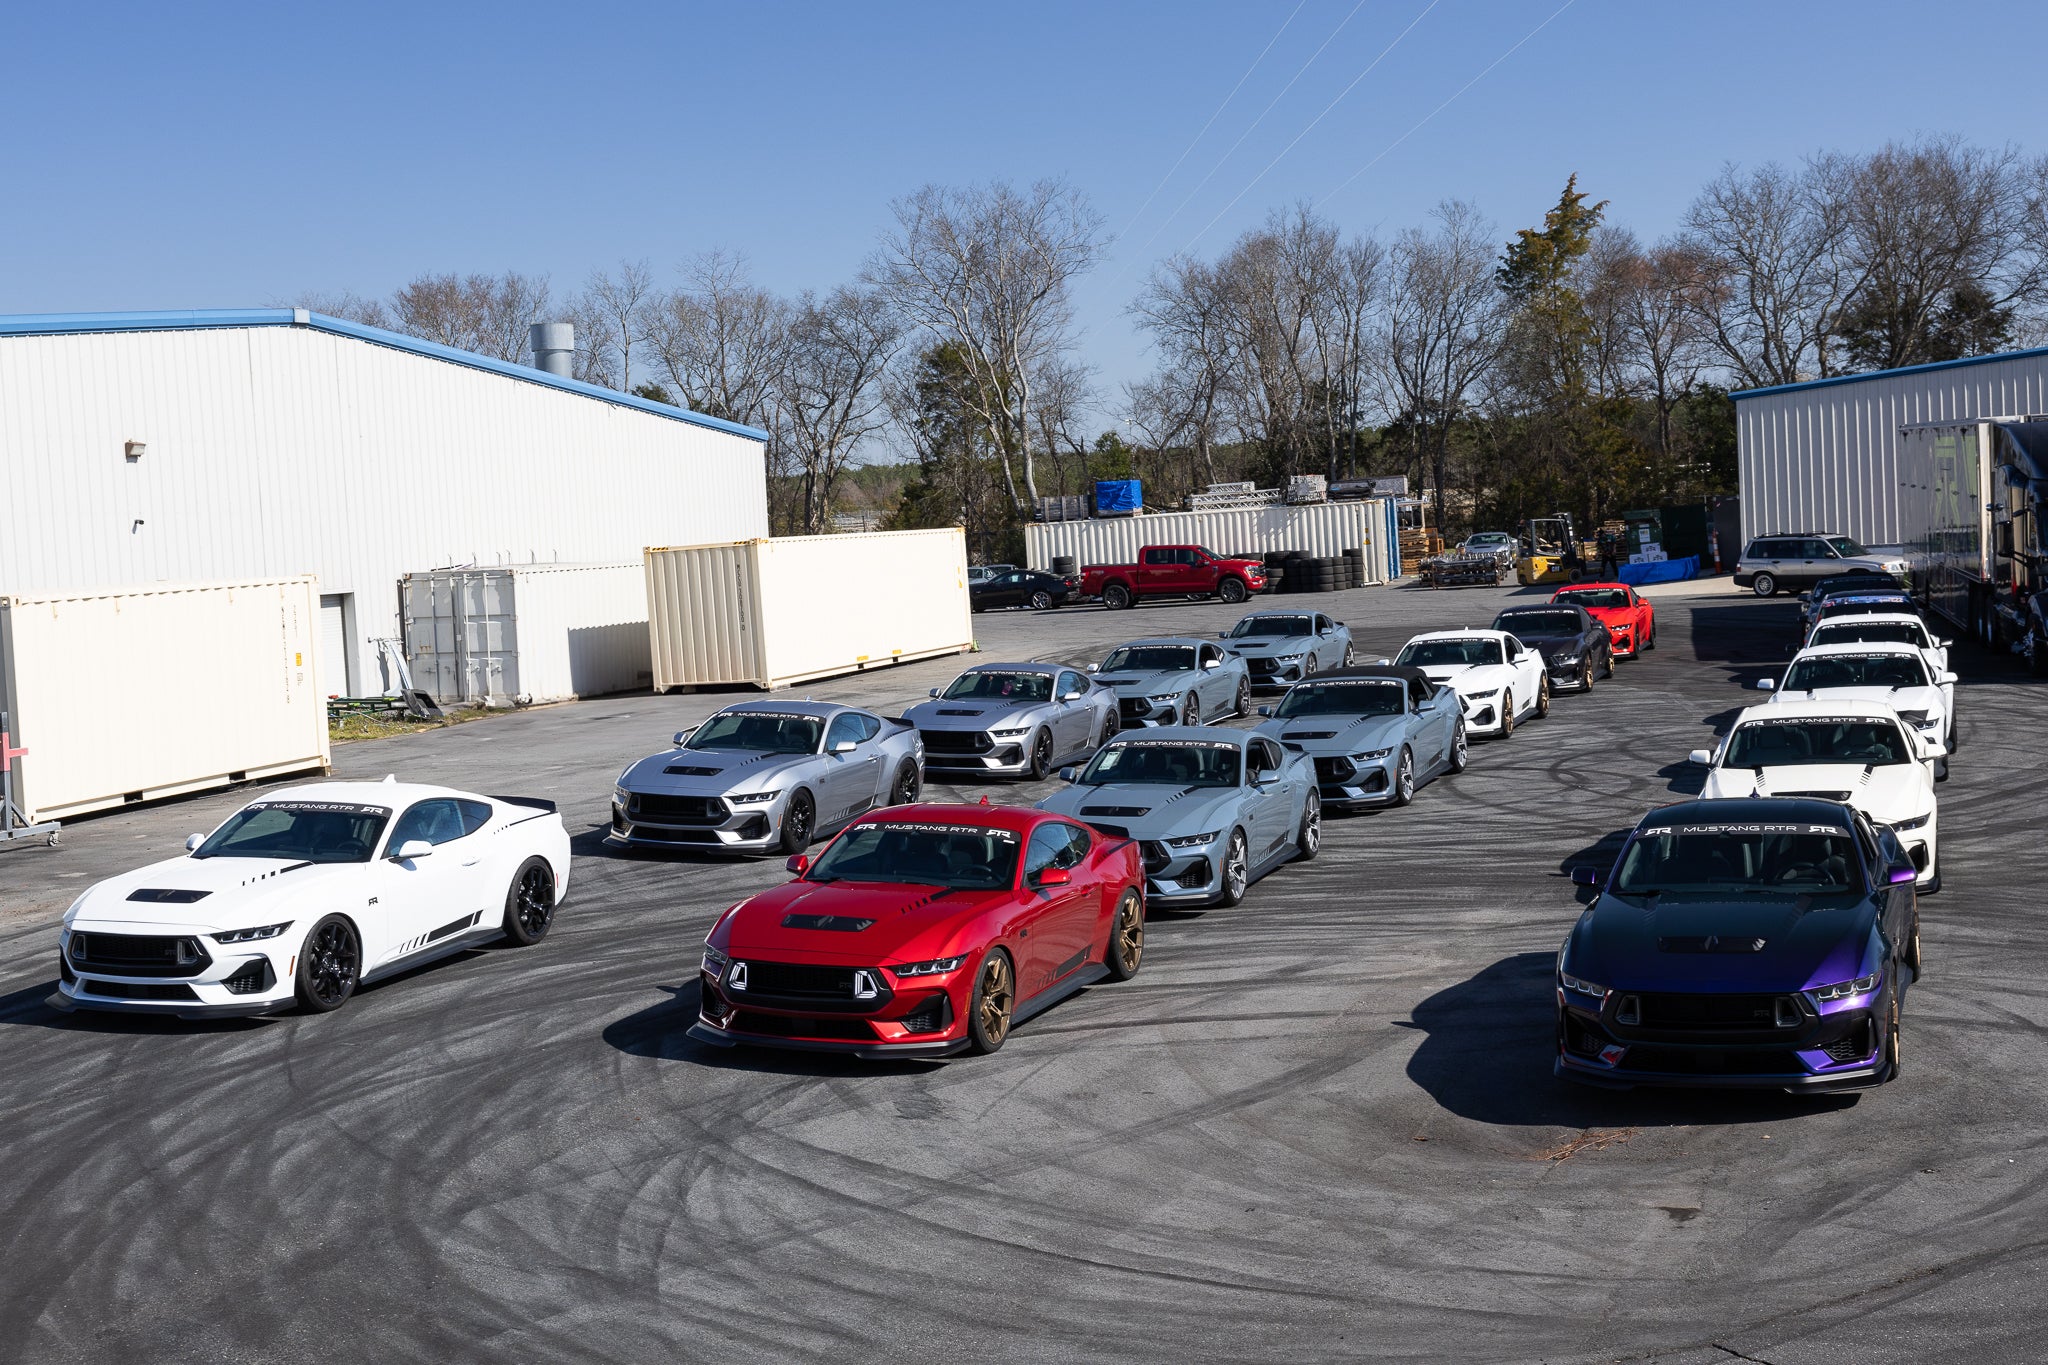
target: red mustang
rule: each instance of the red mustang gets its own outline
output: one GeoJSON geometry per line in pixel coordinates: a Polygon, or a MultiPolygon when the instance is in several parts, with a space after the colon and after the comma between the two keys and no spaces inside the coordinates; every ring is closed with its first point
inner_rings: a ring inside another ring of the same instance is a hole
{"type": "Polygon", "coordinates": [[[916,803],[876,811],[848,826],[813,863],[799,854],[788,861],[796,880],[741,901],[722,915],[707,937],[701,965],[701,1017],[689,1033],[702,1041],[849,1053],[864,1057],[994,1052],[1016,1024],[1096,980],[1126,981],[1138,971],[1143,953],[1144,871],[1140,846],[1040,810],[916,803]]]}
{"type": "Polygon", "coordinates": [[[1613,656],[1630,657],[1656,646],[1654,606],[1627,584],[1611,582],[1580,584],[1560,589],[1552,597],[1551,602],[1575,604],[1584,608],[1608,628],[1613,656]]]}

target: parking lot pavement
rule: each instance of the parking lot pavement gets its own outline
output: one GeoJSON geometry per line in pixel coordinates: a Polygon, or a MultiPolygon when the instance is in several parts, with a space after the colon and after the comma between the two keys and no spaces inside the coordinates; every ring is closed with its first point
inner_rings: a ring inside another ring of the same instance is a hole
{"type": "MultiPolygon", "coordinates": [[[[1681,761],[1756,694],[1740,690],[1788,654],[1794,607],[1711,585],[1658,598],[1660,648],[1423,790],[1412,809],[1330,822],[1321,859],[1274,873],[1238,909],[1154,920],[1141,976],[1088,990],[1022,1027],[995,1058],[891,1065],[706,1049],[692,1041],[695,948],[720,908],[781,878],[778,866],[610,855],[595,840],[616,770],[732,696],[603,699],[337,750],[337,770],[556,797],[579,840],[573,896],[542,947],[474,952],[367,989],[338,1015],[211,1025],[64,1018],[47,1010],[55,913],[87,880],[166,852],[238,804],[229,794],[77,823],[61,850],[0,853],[0,1044],[8,1102],[0,1112],[0,1360],[270,1359],[326,1352],[451,1360],[1004,1356],[1010,1360],[1265,1359],[1984,1361],[2048,1357],[2038,1306],[2048,1266],[2040,889],[2048,883],[2046,690],[2007,662],[1959,648],[1961,748],[1941,797],[1945,892],[1923,905],[1927,980],[1908,995],[1902,1080],[1857,1098],[1592,1092],[1549,1076],[1552,958],[1577,909],[1564,869],[1699,780],[1681,761]]],[[[1125,637],[1221,630],[1238,610],[1182,603],[976,618],[985,656],[1090,659],[1125,637]]],[[[1485,624],[1515,590],[1393,588],[1294,599],[1350,621],[1369,660],[1423,628],[1485,624]]],[[[959,660],[905,666],[813,689],[895,712],[950,676],[959,660]]],[[[933,789],[1023,800],[1052,785],[933,789]]]]}

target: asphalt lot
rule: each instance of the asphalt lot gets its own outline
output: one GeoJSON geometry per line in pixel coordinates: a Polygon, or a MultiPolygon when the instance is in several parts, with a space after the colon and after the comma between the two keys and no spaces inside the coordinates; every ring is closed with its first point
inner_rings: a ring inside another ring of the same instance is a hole
{"type": "MultiPolygon", "coordinates": [[[[258,1361],[331,1354],[441,1360],[1250,1359],[1997,1361],[2048,1357],[2039,1307],[2048,1275],[2047,957],[2038,928],[2048,855],[2038,820],[2048,794],[2047,690],[2012,664],[1959,645],[1961,747],[1941,796],[1945,892],[1923,905],[1927,978],[1907,999],[1903,1079],[1859,1098],[1609,1093],[1571,1089],[1550,1077],[1550,963],[1578,907],[1563,869],[1699,779],[1681,760],[1757,694],[1739,689],[1787,654],[1794,608],[1739,596],[1722,582],[1659,593],[1661,648],[1425,789],[1412,809],[1330,822],[1321,859],[1274,873],[1237,909],[1154,921],[1140,977],[1091,989],[1024,1026],[995,1058],[891,1065],[706,1049],[683,1035],[695,1012],[694,950],[719,909],[782,876],[778,865],[615,856],[596,841],[614,773],[732,695],[601,699],[336,750],[338,776],[401,776],[558,799],[580,852],[570,902],[539,949],[478,951],[370,988],[336,1016],[211,1024],[69,1018],[48,1010],[56,915],[91,878],[164,855],[247,799],[230,793],[76,823],[60,849],[0,851],[0,1360],[258,1361]]],[[[1220,630],[1238,610],[1177,604],[980,618],[984,657],[1091,658],[1123,637],[1220,630]]],[[[1297,599],[1350,621],[1368,660],[1424,628],[1485,624],[1514,590],[1399,588],[1297,599]]],[[[814,693],[899,710],[958,667],[941,660],[818,685],[814,693]]]]}

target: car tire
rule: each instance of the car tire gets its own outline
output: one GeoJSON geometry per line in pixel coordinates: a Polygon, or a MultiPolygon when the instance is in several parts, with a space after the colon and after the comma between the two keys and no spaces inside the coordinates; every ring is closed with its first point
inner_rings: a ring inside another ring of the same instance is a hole
{"type": "Polygon", "coordinates": [[[1145,905],[1139,892],[1134,886],[1123,893],[1113,917],[1105,947],[1104,964],[1108,972],[1108,979],[1115,982],[1127,981],[1137,974],[1143,961],[1145,905]]]}
{"type": "Polygon", "coordinates": [[[1007,952],[995,946],[985,954],[977,971],[968,1009],[968,1051],[978,1055],[992,1054],[1002,1047],[1010,1032],[1016,1003],[1016,980],[1014,966],[1007,952]]]}
{"type": "Polygon", "coordinates": [[[1120,715],[1118,709],[1113,708],[1105,715],[1100,727],[1099,736],[1096,745],[1098,749],[1108,744],[1120,730],[1120,715]]]}
{"type": "Polygon", "coordinates": [[[1581,691],[1589,693],[1593,690],[1595,679],[1592,661],[1590,656],[1582,661],[1580,676],[1578,682],[1581,691]]]}
{"type": "Polygon", "coordinates": [[[1133,600],[1129,589],[1121,585],[1113,584],[1105,587],[1101,595],[1104,608],[1111,610],[1120,610],[1130,608],[1133,600]]]}
{"type": "Polygon", "coordinates": [[[1202,718],[1198,699],[1191,693],[1184,703],[1179,721],[1182,725],[1191,727],[1200,725],[1202,718]]]}
{"type": "Polygon", "coordinates": [[[1603,655],[1603,678],[1612,679],[1615,675],[1615,661],[1611,646],[1603,655]]]}
{"type": "Polygon", "coordinates": [[[1242,903],[1249,886],[1249,863],[1248,840],[1242,828],[1233,828],[1227,838],[1217,904],[1226,909],[1242,903]]]}
{"type": "Polygon", "coordinates": [[[1655,650],[1657,646],[1656,637],[1656,626],[1653,618],[1646,638],[1644,640],[1642,647],[1645,651],[1655,650]]]}
{"type": "Polygon", "coordinates": [[[1052,770],[1052,765],[1055,758],[1053,738],[1048,730],[1040,730],[1033,736],[1026,776],[1029,781],[1042,781],[1052,770]]]}
{"type": "Polygon", "coordinates": [[[317,921],[308,933],[299,955],[294,988],[298,1006],[307,1013],[325,1013],[338,1009],[350,999],[359,983],[362,957],[360,939],[353,923],[344,915],[330,914],[317,921]]]}
{"type": "Polygon", "coordinates": [[[1511,738],[1514,732],[1516,723],[1514,699],[1511,689],[1506,689],[1502,696],[1499,737],[1502,741],[1511,738]]]}
{"type": "Polygon", "coordinates": [[[900,765],[891,787],[889,805],[897,806],[915,803],[921,792],[921,774],[915,761],[907,759],[900,765]]]}
{"type": "Polygon", "coordinates": [[[1754,576],[1751,586],[1754,595],[1761,598],[1767,598],[1773,596],[1777,590],[1777,582],[1774,576],[1767,572],[1760,572],[1754,576]]]}
{"type": "Polygon", "coordinates": [[[1322,817],[1320,791],[1311,785],[1308,791],[1296,840],[1299,861],[1309,861],[1314,859],[1320,850],[1322,835],[1322,817]]]}
{"type": "Polygon", "coordinates": [[[1039,590],[1030,595],[1029,604],[1034,611],[1043,611],[1050,610],[1054,605],[1054,601],[1050,592],[1039,590]]]}
{"type": "Polygon", "coordinates": [[[1401,808],[1412,804],[1415,792],[1415,773],[1412,749],[1403,745],[1393,782],[1393,789],[1389,804],[1392,808],[1401,808]]]}
{"type": "Polygon", "coordinates": [[[1539,680],[1538,695],[1533,713],[1533,718],[1540,719],[1547,718],[1551,709],[1551,691],[1547,674],[1539,680]]]}
{"type": "Polygon", "coordinates": [[[1342,667],[1347,668],[1354,666],[1355,660],[1355,649],[1354,645],[1347,643],[1343,657],[1342,667]]]}
{"type": "Polygon", "coordinates": [[[1463,773],[1469,767],[1469,739],[1462,718],[1457,724],[1447,760],[1447,771],[1453,774],[1463,773]]]}
{"type": "Polygon", "coordinates": [[[814,800],[808,791],[800,788],[792,795],[782,818],[778,849],[785,855],[793,855],[804,852],[810,845],[815,834],[816,809],[814,800]]]}
{"type": "Polygon", "coordinates": [[[1236,605],[1245,601],[1248,594],[1245,583],[1236,577],[1226,577],[1219,584],[1216,595],[1224,604],[1236,605]]]}
{"type": "Polygon", "coordinates": [[[1317,656],[1311,651],[1305,655],[1303,662],[1303,681],[1311,680],[1317,673],[1319,668],[1317,656]]]}
{"type": "Polygon", "coordinates": [[[1251,684],[1248,676],[1240,680],[1234,700],[1234,714],[1240,717],[1250,717],[1253,713],[1251,684]]]}
{"type": "Polygon", "coordinates": [[[1903,960],[1912,971],[1916,985],[1924,976],[1920,921],[1916,912],[1911,928],[1907,949],[1903,955],[1903,960]]]}
{"type": "Polygon", "coordinates": [[[1895,988],[1887,1013],[1886,1031],[1883,1046],[1885,1057],[1885,1081],[1888,1083],[1897,1079],[1900,1072],[1902,1059],[1902,1044],[1898,995],[1895,988]]]}
{"type": "Polygon", "coordinates": [[[534,856],[526,859],[514,874],[505,898],[503,930],[507,938],[517,946],[532,946],[545,938],[551,926],[555,907],[555,877],[551,866],[544,857],[534,856]]]}

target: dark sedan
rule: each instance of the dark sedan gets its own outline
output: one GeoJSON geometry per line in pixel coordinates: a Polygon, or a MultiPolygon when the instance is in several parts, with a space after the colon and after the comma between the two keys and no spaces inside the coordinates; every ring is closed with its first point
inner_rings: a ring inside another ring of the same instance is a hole
{"type": "Polygon", "coordinates": [[[1029,570],[1011,570],[969,585],[970,605],[975,612],[1001,607],[1028,607],[1035,610],[1046,610],[1066,605],[1078,594],[1079,584],[1077,579],[1029,570]]]}
{"type": "Polygon", "coordinates": [[[1491,629],[1508,632],[1540,653],[1554,691],[1565,687],[1590,692],[1596,675],[1611,679],[1615,670],[1609,628],[1581,605],[1553,603],[1505,610],[1494,621],[1491,629]]]}
{"type": "Polygon", "coordinates": [[[1566,941],[1556,963],[1557,1075],[1598,1085],[1714,1086],[1816,1091],[1867,1088],[1893,1079],[1899,1067],[1901,1006],[1921,962],[1914,867],[1891,830],[1845,804],[1806,798],[1741,798],[1683,802],[1654,811],[1631,833],[1611,871],[1579,866],[1572,879],[1599,889],[1566,941]]]}
{"type": "Polygon", "coordinates": [[[1809,630],[1819,616],[1822,606],[1833,598],[1847,596],[1864,596],[1872,594],[1905,594],[1907,590],[1904,584],[1894,576],[1873,570],[1836,575],[1818,580],[1810,590],[1800,595],[1802,632],[1809,630]]]}

